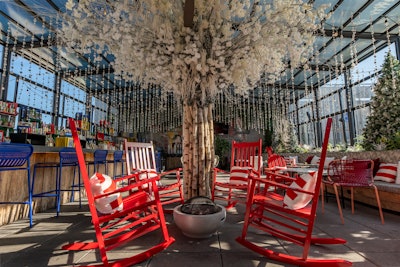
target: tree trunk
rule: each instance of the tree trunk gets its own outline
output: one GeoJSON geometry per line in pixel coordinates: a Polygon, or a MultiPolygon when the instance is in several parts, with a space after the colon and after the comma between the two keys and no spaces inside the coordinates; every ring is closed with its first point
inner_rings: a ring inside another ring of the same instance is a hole
{"type": "Polygon", "coordinates": [[[184,103],[183,108],[183,166],[184,192],[185,200],[197,196],[211,196],[211,188],[213,181],[214,141],[214,134],[212,112],[213,104],[210,104],[201,106],[195,102],[190,104],[184,103]]]}

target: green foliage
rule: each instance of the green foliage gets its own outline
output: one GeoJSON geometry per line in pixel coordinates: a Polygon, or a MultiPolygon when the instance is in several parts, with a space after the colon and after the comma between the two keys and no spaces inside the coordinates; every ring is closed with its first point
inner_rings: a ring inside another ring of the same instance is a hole
{"type": "Polygon", "coordinates": [[[215,144],[214,148],[215,150],[215,154],[219,156],[221,159],[227,155],[227,154],[230,150],[230,142],[225,139],[224,139],[217,135],[215,139],[215,144]]]}
{"type": "Polygon", "coordinates": [[[390,149],[400,149],[400,132],[396,132],[388,141],[387,139],[387,148],[390,149]]]}
{"type": "Polygon", "coordinates": [[[400,142],[398,134],[400,130],[400,62],[389,53],[386,56],[382,69],[382,74],[374,88],[375,95],[372,99],[371,104],[371,113],[367,119],[366,126],[364,130],[362,146],[367,150],[382,149],[393,149],[400,148],[400,142]]]}
{"type": "Polygon", "coordinates": [[[272,146],[273,140],[273,131],[271,130],[265,130],[264,138],[263,143],[264,143],[264,147],[267,147],[272,146]]]}
{"type": "Polygon", "coordinates": [[[355,138],[355,142],[354,146],[348,146],[346,149],[347,153],[348,152],[363,151],[364,149],[363,144],[364,142],[364,138],[365,139],[363,135],[360,135],[355,138]]]}

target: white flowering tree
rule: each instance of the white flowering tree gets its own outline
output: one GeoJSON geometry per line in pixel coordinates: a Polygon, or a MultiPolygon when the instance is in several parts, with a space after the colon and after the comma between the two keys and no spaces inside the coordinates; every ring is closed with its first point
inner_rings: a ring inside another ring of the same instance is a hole
{"type": "Polygon", "coordinates": [[[124,79],[143,81],[161,85],[164,90],[172,91],[175,95],[181,97],[183,108],[183,125],[184,189],[186,198],[199,195],[210,196],[210,186],[212,182],[212,165],[214,154],[214,139],[212,111],[214,98],[217,93],[233,87],[236,93],[244,94],[256,86],[262,74],[272,80],[288,66],[294,67],[304,63],[306,54],[310,52],[314,38],[313,33],[318,29],[318,21],[325,14],[321,9],[317,10],[299,0],[279,0],[275,1],[259,0],[199,0],[194,2],[194,16],[190,18],[190,12],[184,15],[185,3],[193,5],[193,0],[112,0],[68,0],[67,5],[66,22],[63,26],[60,35],[65,44],[80,52],[88,52],[90,48],[99,54],[110,53],[116,57],[113,66],[116,73],[121,73],[124,79]],[[189,23],[184,26],[184,16],[189,23]]]}

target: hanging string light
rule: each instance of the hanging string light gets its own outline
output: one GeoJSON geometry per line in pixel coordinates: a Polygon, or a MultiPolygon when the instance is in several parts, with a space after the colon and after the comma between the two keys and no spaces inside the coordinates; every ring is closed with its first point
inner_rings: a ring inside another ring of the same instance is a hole
{"type": "Polygon", "coordinates": [[[360,79],[359,70],[357,67],[358,63],[357,55],[356,40],[356,31],[355,27],[352,27],[352,37],[350,45],[350,50],[351,64],[351,68],[356,70],[356,79],[352,79],[352,77],[349,77],[353,80],[358,80],[360,79]]]}
{"type": "MultiPolygon", "coordinates": [[[[4,97],[5,92],[5,88],[4,86],[6,82],[7,72],[7,64],[9,57],[10,53],[9,52],[9,46],[11,35],[11,29],[10,22],[7,23],[7,28],[6,41],[3,49],[4,49],[3,55],[2,70],[1,89],[1,95],[3,99],[4,97]]],[[[16,39],[13,41],[16,42],[16,39]]]]}
{"type": "MultiPolygon", "coordinates": [[[[373,72],[375,76],[375,80],[378,73],[377,61],[376,46],[376,42],[374,29],[374,25],[371,20],[370,22],[371,38],[371,42],[373,50],[373,56],[374,68],[373,72]]],[[[399,29],[400,31],[400,26],[399,29]]]]}

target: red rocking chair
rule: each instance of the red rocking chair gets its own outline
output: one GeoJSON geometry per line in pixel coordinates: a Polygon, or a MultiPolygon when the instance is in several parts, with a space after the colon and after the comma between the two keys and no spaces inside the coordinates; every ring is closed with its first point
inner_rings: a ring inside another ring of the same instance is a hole
{"type": "Polygon", "coordinates": [[[260,177],[262,166],[262,140],[254,142],[232,142],[230,173],[218,168],[214,168],[214,179],[212,191],[212,200],[220,200],[228,202],[226,208],[232,208],[239,202],[246,202],[248,187],[248,179],[250,172],[254,172],[256,176],[260,177]],[[217,181],[217,176],[221,173],[229,175],[229,181],[225,182],[217,181]]]}
{"type": "Polygon", "coordinates": [[[308,255],[311,244],[343,244],[347,242],[339,238],[322,238],[312,236],[313,229],[319,196],[324,165],[332,119],[328,118],[327,123],[318,171],[318,172],[308,174],[293,178],[287,175],[279,174],[275,172],[271,172],[266,175],[279,176],[279,179],[270,180],[257,178],[250,174],[250,186],[247,204],[244,224],[241,236],[236,239],[239,243],[252,250],[270,259],[299,266],[352,266],[351,262],[341,259],[323,259],[309,258],[308,255]],[[248,237],[248,227],[253,227],[259,230],[267,233],[275,237],[303,247],[302,255],[291,255],[275,251],[269,248],[263,247],[248,237]],[[302,206],[294,208],[289,206],[290,200],[295,200],[299,198],[304,202],[302,206]],[[289,186],[287,183],[277,183],[278,180],[293,181],[289,186]],[[256,190],[260,184],[264,186],[262,191],[256,190]],[[285,195],[279,194],[282,190],[286,191],[285,195]],[[275,187],[280,188],[279,192],[274,190],[275,187]],[[313,179],[306,179],[312,177],[313,179]]]}
{"type": "Polygon", "coordinates": [[[99,249],[102,264],[89,265],[92,266],[112,266],[117,267],[130,266],[143,261],[149,258],[168,247],[175,240],[169,234],[167,228],[161,203],[156,184],[159,179],[158,175],[153,176],[143,181],[136,182],[138,173],[114,179],[101,174],[96,174],[98,181],[111,180],[116,183],[100,193],[94,190],[94,185],[93,177],[89,179],[82,149],[75,124],[74,119],[69,119],[69,123],[72,133],[77,154],[80,168],[86,190],[88,202],[96,235],[96,241],[92,242],[80,242],[64,245],[62,248],[66,250],[82,250],[99,249]],[[155,245],[140,253],[132,255],[126,258],[109,261],[107,252],[122,246],[135,239],[160,229],[162,237],[157,241],[155,241],[155,245]],[[100,203],[107,202],[112,209],[108,214],[98,212],[100,203]],[[151,188],[151,192],[142,188],[151,188]]]}
{"type": "MultiPolygon", "coordinates": [[[[151,141],[147,143],[141,142],[128,142],[126,139],[124,143],[125,149],[126,161],[128,174],[132,174],[139,171],[156,171],[156,164],[154,146],[151,141]]],[[[180,179],[182,168],[175,168],[175,169],[164,171],[157,174],[161,177],[174,176],[169,183],[165,184],[158,182],[158,190],[161,202],[164,208],[164,213],[172,213],[174,209],[166,208],[170,204],[184,204],[184,199],[181,179],[180,179]]],[[[144,175],[138,175],[139,180],[145,179],[144,175]]]]}

